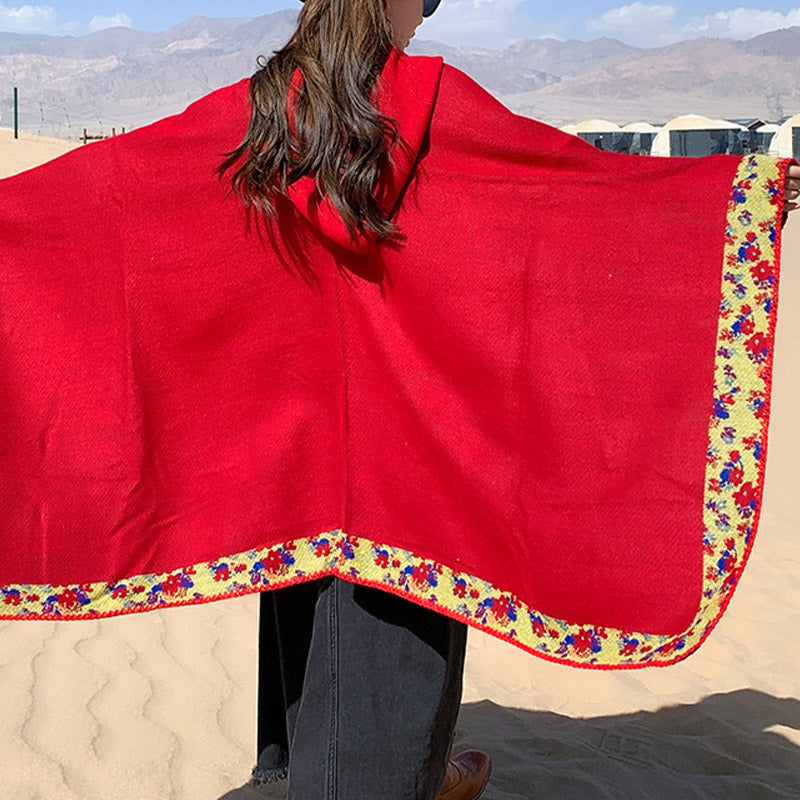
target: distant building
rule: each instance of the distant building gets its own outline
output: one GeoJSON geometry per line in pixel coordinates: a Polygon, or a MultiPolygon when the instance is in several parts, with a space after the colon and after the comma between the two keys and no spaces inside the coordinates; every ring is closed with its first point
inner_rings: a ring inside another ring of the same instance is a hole
{"type": "Polygon", "coordinates": [[[752,144],[750,152],[764,154],[773,154],[772,149],[772,145],[775,134],[780,130],[780,125],[773,123],[768,123],[759,127],[751,134],[752,138],[752,144]]]}
{"type": "Polygon", "coordinates": [[[781,157],[789,157],[800,158],[800,113],[789,118],[782,123],[774,134],[769,147],[769,154],[781,157]]]}
{"type": "MultiPolygon", "coordinates": [[[[761,148],[765,146],[764,137],[758,134],[769,121],[758,118],[747,118],[745,119],[735,119],[730,121],[745,128],[747,132],[743,132],[742,137],[743,146],[746,153],[751,153],[766,152],[766,150],[761,148]]],[[[769,147],[768,140],[765,147],[769,147]]]]}
{"type": "Polygon", "coordinates": [[[570,132],[599,149],[611,152],[627,152],[625,138],[621,127],[615,123],[600,119],[590,119],[573,126],[570,132]]]}
{"type": "Polygon", "coordinates": [[[696,157],[714,154],[743,154],[745,141],[749,141],[749,131],[742,125],[726,120],[715,120],[698,115],[685,115],[669,121],[655,136],[651,153],[658,156],[684,156],[696,157]]]}
{"type": "Polygon", "coordinates": [[[622,130],[627,138],[627,148],[625,152],[636,155],[651,155],[652,147],[656,135],[661,129],[645,122],[637,122],[626,125],[622,130]]]}

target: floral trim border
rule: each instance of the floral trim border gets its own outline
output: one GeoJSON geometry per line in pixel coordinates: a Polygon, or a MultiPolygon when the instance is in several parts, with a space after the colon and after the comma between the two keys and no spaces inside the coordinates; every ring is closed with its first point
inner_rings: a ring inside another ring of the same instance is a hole
{"type": "Polygon", "coordinates": [[[158,575],[142,575],[115,582],[72,586],[14,585],[0,587],[0,619],[88,619],[210,601],[284,586],[329,575],[393,592],[510,642],[540,657],[574,666],[613,669],[668,665],[689,656],[703,641],[726,609],[752,548],[761,504],[766,452],[780,250],[780,218],[787,160],[751,155],[740,162],[731,193],[725,242],[721,305],[717,341],[713,413],[710,418],[704,513],[704,568],[702,602],[692,627],[679,636],[666,636],[569,623],[528,608],[521,600],[481,579],[401,549],[354,537],[339,529],[293,540],[272,548],[250,551],[158,575]]]}

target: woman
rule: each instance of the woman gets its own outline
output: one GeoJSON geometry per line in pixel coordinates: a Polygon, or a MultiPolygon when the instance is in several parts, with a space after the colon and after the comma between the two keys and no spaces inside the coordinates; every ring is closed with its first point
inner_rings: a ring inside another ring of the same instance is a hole
{"type": "Polygon", "coordinates": [[[471,798],[480,793],[489,769],[486,757],[447,758],[459,702],[465,622],[549,660],[590,668],[665,666],[689,655],[704,641],[729,602],[753,543],[763,487],[782,214],[797,204],[799,170],[784,158],[645,159],[611,154],[509,111],[462,73],[434,58],[403,55],[424,8],[412,0],[308,0],[293,38],[254,78],[205,97],[177,116],[0,183],[1,470],[0,619],[80,619],[268,591],[263,603],[258,777],[275,777],[288,766],[290,798],[471,798]]]}
{"type": "MultiPolygon", "coordinates": [[[[436,796],[448,800],[471,800],[481,794],[491,772],[488,755],[469,750],[447,764],[460,701],[467,625],[375,589],[330,578],[262,594],[259,651],[259,688],[258,763],[253,773],[256,785],[289,776],[289,798],[418,798],[422,800],[436,796]]],[[[287,73],[297,63],[309,75],[341,48],[338,43],[346,38],[336,31],[357,27],[377,71],[390,43],[404,51],[423,18],[433,14],[440,0],[390,0],[382,10],[378,3],[354,3],[339,7],[312,1],[302,11],[295,35],[251,81],[255,108],[267,115],[270,102],[282,102],[281,67],[287,73]],[[268,94],[274,85],[281,87],[271,99],[268,94]]],[[[271,132],[255,114],[249,135],[225,164],[231,166],[250,153],[252,160],[236,175],[246,200],[264,200],[260,183],[243,184],[250,169],[269,183],[278,166],[275,161],[266,168],[254,158],[260,142],[277,142],[283,131],[271,132]]],[[[382,233],[386,222],[374,213],[369,221],[382,233]]],[[[324,111],[332,116],[341,110],[326,106],[324,111]]]]}
{"type": "MultiPolygon", "coordinates": [[[[314,798],[330,778],[328,758],[337,765],[326,796],[348,798],[429,798],[440,785],[458,710],[467,626],[381,592],[330,578],[261,595],[258,764],[253,773],[257,784],[289,775],[289,797],[314,798]]],[[[439,0],[386,0],[384,19],[378,3],[307,3],[292,39],[254,76],[250,90],[255,112],[248,137],[226,162],[227,169],[244,157],[249,159],[236,174],[234,185],[250,204],[271,210],[270,199],[263,191],[288,163],[276,145],[287,135],[284,130],[271,131],[262,120],[279,118],[286,83],[297,65],[304,75],[315,75],[319,100],[327,100],[318,88],[328,83],[318,72],[320,63],[333,63],[345,31],[357,29],[361,41],[368,42],[363,67],[379,71],[389,42],[404,51],[421,21],[435,10],[439,0]],[[262,155],[264,143],[269,143],[266,159],[262,155]]],[[[441,797],[470,799],[479,796],[488,777],[488,756],[473,752],[450,764],[441,797]]],[[[361,220],[354,202],[351,221],[386,235],[386,221],[367,206],[361,220]]],[[[333,171],[321,172],[327,194],[346,207],[333,171]]],[[[313,138],[313,101],[309,99],[307,129],[313,138]]],[[[334,118],[336,113],[326,102],[322,112],[334,118]]],[[[317,154],[317,166],[327,156],[317,154]]]]}

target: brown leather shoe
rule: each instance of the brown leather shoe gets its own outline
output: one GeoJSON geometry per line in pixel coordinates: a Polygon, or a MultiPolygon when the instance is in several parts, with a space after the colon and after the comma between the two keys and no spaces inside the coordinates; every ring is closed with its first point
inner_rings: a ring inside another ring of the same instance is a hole
{"type": "Polygon", "coordinates": [[[491,771],[491,760],[488,754],[475,750],[468,750],[449,760],[443,785],[436,800],[475,800],[481,795],[487,784],[491,771]]]}

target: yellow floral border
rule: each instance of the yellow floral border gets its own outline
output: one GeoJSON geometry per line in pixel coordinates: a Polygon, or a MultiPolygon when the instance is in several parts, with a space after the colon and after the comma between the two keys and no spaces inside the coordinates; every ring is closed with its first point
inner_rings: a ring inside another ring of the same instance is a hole
{"type": "Polygon", "coordinates": [[[710,420],[704,515],[704,573],[702,602],[693,625],[680,636],[665,636],[569,623],[532,610],[514,596],[474,576],[397,548],[353,537],[338,528],[262,550],[255,550],[159,575],[143,575],[114,582],[75,586],[15,585],[0,587],[0,619],[87,619],[209,601],[275,588],[329,575],[391,591],[506,640],[543,658],[576,666],[598,668],[628,668],[671,664],[687,656],[701,644],[727,607],[752,547],[760,509],[763,483],[780,252],[780,217],[787,160],[752,155],[741,160],[732,188],[727,225],[715,372],[714,407],[710,420]]]}

